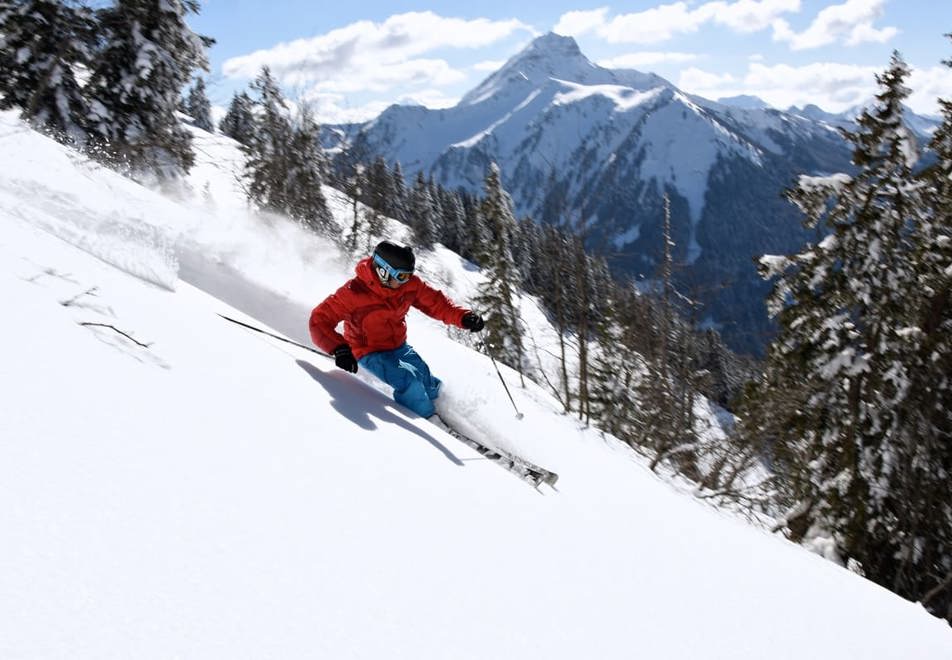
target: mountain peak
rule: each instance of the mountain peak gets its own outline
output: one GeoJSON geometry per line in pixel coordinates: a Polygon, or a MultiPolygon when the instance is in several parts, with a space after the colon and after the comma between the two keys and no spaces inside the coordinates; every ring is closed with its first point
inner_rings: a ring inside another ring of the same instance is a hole
{"type": "Polygon", "coordinates": [[[460,100],[462,105],[477,103],[514,84],[518,86],[527,85],[536,86],[554,77],[583,83],[598,67],[585,57],[579,48],[574,38],[549,32],[533,40],[521,51],[512,57],[498,70],[460,100]]]}
{"type": "Polygon", "coordinates": [[[723,97],[717,99],[717,103],[736,108],[748,110],[761,110],[770,108],[771,106],[757,96],[749,95],[738,95],[731,97],[723,97]]]}
{"type": "Polygon", "coordinates": [[[534,39],[519,55],[539,54],[550,57],[567,56],[583,56],[574,37],[560,35],[553,32],[549,32],[534,39]]]}
{"type": "Polygon", "coordinates": [[[595,66],[583,55],[574,38],[549,32],[535,39],[521,51],[511,58],[507,62],[498,73],[502,73],[506,71],[517,71],[529,78],[533,78],[533,73],[540,74],[545,76],[573,74],[580,68],[587,69],[595,66]]]}

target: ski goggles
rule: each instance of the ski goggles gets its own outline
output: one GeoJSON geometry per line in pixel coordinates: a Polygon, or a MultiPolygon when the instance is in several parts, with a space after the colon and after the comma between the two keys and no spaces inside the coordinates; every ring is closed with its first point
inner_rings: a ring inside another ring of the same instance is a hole
{"type": "Polygon", "coordinates": [[[380,256],[375,254],[373,260],[377,267],[377,273],[384,282],[389,278],[393,278],[398,284],[403,284],[407,282],[413,274],[413,270],[407,270],[395,269],[380,256]]]}

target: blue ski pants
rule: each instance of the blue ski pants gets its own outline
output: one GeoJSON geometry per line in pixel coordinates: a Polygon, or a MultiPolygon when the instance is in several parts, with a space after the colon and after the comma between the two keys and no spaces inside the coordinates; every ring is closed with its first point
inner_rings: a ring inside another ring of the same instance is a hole
{"type": "Polygon", "coordinates": [[[393,396],[396,402],[408,408],[423,417],[429,417],[435,413],[433,402],[439,395],[442,382],[431,374],[429,367],[409,344],[405,343],[396,349],[369,353],[359,360],[360,365],[394,388],[393,396]]]}

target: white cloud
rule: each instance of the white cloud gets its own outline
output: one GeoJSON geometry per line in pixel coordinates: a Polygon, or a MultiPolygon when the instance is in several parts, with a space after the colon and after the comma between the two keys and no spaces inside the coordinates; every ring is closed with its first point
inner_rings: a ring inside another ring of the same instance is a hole
{"type": "Polygon", "coordinates": [[[329,124],[336,124],[368,121],[380,115],[386,108],[395,103],[408,105],[417,104],[435,109],[451,107],[458,103],[459,97],[449,96],[437,89],[425,89],[417,92],[404,94],[389,100],[376,100],[357,105],[351,104],[349,95],[333,92],[311,91],[304,96],[319,122],[329,124]]]}
{"type": "Polygon", "coordinates": [[[505,64],[506,60],[485,60],[472,65],[472,69],[484,72],[488,71],[492,72],[497,70],[505,64]]]}
{"type": "Polygon", "coordinates": [[[558,34],[566,36],[578,36],[598,28],[604,25],[608,10],[607,6],[593,10],[581,11],[573,11],[563,14],[552,31],[558,34]]]}
{"type": "Polygon", "coordinates": [[[459,96],[447,96],[442,90],[436,89],[426,89],[406,94],[397,99],[396,103],[405,104],[413,104],[422,105],[428,108],[434,109],[447,108],[454,106],[459,102],[459,96]]]}
{"type": "Polygon", "coordinates": [[[279,44],[272,48],[229,59],[223,65],[223,74],[233,78],[251,78],[257,75],[263,65],[269,66],[276,77],[286,85],[311,86],[316,90],[345,92],[368,91],[380,92],[405,85],[444,85],[463,80],[464,74],[451,68],[445,60],[421,58],[424,54],[443,48],[475,48],[489,45],[520,31],[533,32],[530,27],[515,19],[497,21],[481,18],[470,20],[440,16],[430,11],[396,14],[382,22],[360,21],[315,37],[279,44]]]}
{"type": "MultiPolygon", "coordinates": [[[[884,67],[851,65],[821,62],[798,66],[782,64],[771,65],[751,60],[745,74],[740,77],[709,72],[692,67],[681,72],[677,85],[688,92],[712,99],[743,94],[755,95],[777,108],[815,104],[827,111],[840,112],[867,101],[879,90],[874,76],[882,71],[884,67]]],[[[933,114],[937,112],[936,98],[942,95],[952,97],[952,69],[941,65],[926,69],[913,69],[906,85],[914,91],[906,102],[917,113],[933,114]]]]}
{"type": "Polygon", "coordinates": [[[597,61],[599,65],[611,69],[636,69],[668,62],[676,63],[693,61],[699,57],[694,53],[647,51],[642,51],[617,56],[597,61]]]}
{"type": "Polygon", "coordinates": [[[677,34],[694,32],[702,25],[711,19],[710,2],[692,11],[685,2],[678,2],[673,4],[659,6],[642,12],[618,15],[598,28],[598,34],[611,43],[655,43],[669,40],[677,34]]]}
{"type": "Polygon", "coordinates": [[[743,82],[747,88],[777,107],[814,103],[829,111],[841,111],[866,100],[876,92],[875,74],[880,70],[876,67],[869,67],[831,63],[814,63],[802,66],[778,65],[771,66],[761,63],[751,63],[743,82]]]}
{"type": "Polygon", "coordinates": [[[593,31],[610,43],[656,43],[668,40],[680,34],[695,32],[705,24],[712,23],[725,26],[736,32],[753,32],[769,28],[783,13],[796,12],[800,10],[800,0],[739,0],[732,2],[717,0],[692,8],[691,3],[681,1],[670,4],[660,5],[644,11],[617,15],[608,20],[606,8],[589,11],[568,12],[561,17],[553,31],[574,36],[593,31]]]}
{"type": "Polygon", "coordinates": [[[335,124],[367,121],[377,116],[391,104],[390,102],[378,100],[358,105],[352,104],[347,96],[343,94],[310,91],[303,96],[319,123],[335,124]]]}
{"type": "Polygon", "coordinates": [[[466,80],[466,74],[451,67],[446,61],[437,59],[413,59],[402,62],[379,62],[374,66],[352,69],[348,75],[335,76],[316,81],[310,76],[293,71],[286,73],[282,79],[286,85],[304,87],[321,91],[332,91],[345,93],[368,92],[380,93],[410,85],[448,85],[466,80]]]}
{"type": "MultiPolygon", "coordinates": [[[[734,76],[728,73],[724,74],[718,74],[709,72],[693,67],[689,67],[681,72],[678,85],[680,87],[686,91],[707,97],[707,95],[697,90],[710,90],[728,88],[736,82],[734,76]]],[[[709,98],[715,98],[724,94],[718,94],[709,98]]]]}
{"type": "Polygon", "coordinates": [[[873,23],[883,15],[885,0],[847,0],[842,4],[829,6],[820,11],[807,29],[800,33],[794,32],[786,21],[778,19],[773,23],[774,40],[789,43],[792,49],[797,50],[809,49],[842,42],[849,46],[867,42],[886,42],[899,32],[895,27],[874,28],[873,23]]]}
{"type": "Polygon", "coordinates": [[[744,94],[757,96],[776,108],[786,108],[793,105],[815,104],[830,112],[841,112],[869,98],[877,91],[874,75],[878,72],[878,68],[830,63],[814,63],[802,66],[780,65],[769,65],[759,62],[749,62],[746,74],[739,78],[710,73],[693,68],[682,72],[678,85],[686,91],[713,99],[744,94]]]}
{"type": "Polygon", "coordinates": [[[713,13],[712,19],[715,23],[727,26],[735,31],[745,33],[761,31],[771,26],[778,17],[785,13],[797,13],[800,9],[800,0],[740,0],[733,3],[717,2],[707,3],[713,13]]]}
{"type": "Polygon", "coordinates": [[[913,69],[907,84],[913,91],[907,102],[911,108],[920,113],[936,115],[940,113],[937,100],[941,98],[952,101],[952,71],[949,67],[937,65],[927,69],[913,69]]]}

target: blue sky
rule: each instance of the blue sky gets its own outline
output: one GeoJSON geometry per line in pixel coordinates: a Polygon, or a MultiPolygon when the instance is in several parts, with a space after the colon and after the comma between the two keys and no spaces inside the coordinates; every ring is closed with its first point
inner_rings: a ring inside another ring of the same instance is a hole
{"type": "Polygon", "coordinates": [[[893,50],[898,50],[913,68],[911,105],[917,112],[934,113],[937,96],[952,97],[952,69],[941,65],[941,60],[952,58],[952,42],[942,35],[952,31],[952,2],[945,0],[704,0],[677,2],[627,2],[586,4],[579,2],[520,3],[486,0],[477,3],[404,1],[323,3],[301,0],[204,0],[201,13],[188,19],[194,30],[218,39],[210,54],[209,93],[214,104],[224,106],[236,90],[244,89],[263,63],[271,66],[291,100],[311,102],[321,121],[368,120],[392,102],[416,102],[432,107],[448,107],[536,36],[552,31],[575,37],[583,53],[596,63],[615,68],[630,68],[657,73],[687,91],[713,99],[740,94],[756,94],[779,109],[813,102],[830,111],[842,111],[869,98],[875,91],[874,73],[884,69],[893,50]]]}

